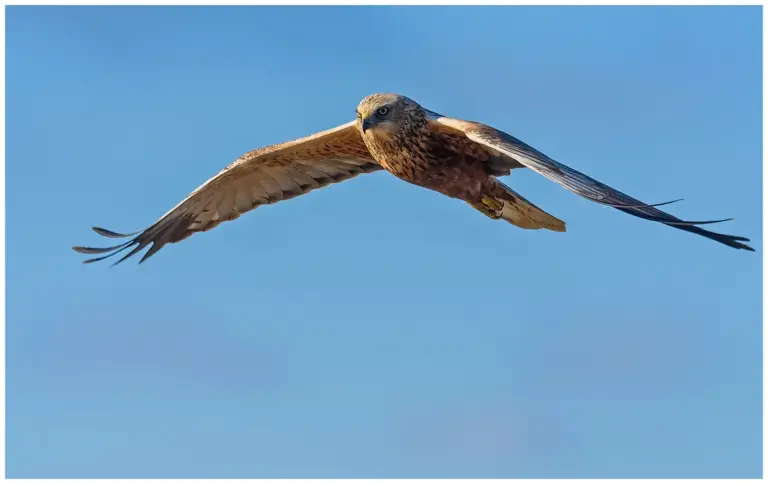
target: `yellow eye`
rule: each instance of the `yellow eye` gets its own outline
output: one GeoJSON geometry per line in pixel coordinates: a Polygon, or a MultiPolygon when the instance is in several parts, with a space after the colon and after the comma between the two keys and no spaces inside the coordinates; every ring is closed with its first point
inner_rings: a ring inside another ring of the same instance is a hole
{"type": "Polygon", "coordinates": [[[389,108],[385,106],[378,109],[377,112],[378,115],[383,116],[387,114],[389,112],[389,108]]]}

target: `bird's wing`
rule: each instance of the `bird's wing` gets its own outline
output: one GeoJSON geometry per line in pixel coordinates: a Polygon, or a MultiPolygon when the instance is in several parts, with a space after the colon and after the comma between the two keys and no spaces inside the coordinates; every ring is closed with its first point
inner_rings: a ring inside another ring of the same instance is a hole
{"type": "Polygon", "coordinates": [[[662,223],[676,228],[703,236],[734,248],[753,251],[755,249],[741,242],[749,242],[747,238],[717,233],[702,229],[699,225],[725,221],[731,219],[698,222],[684,221],[655,207],[663,204],[650,205],[629,196],[565,165],[556,161],[522,141],[504,132],[480,123],[446,117],[428,110],[429,119],[433,129],[464,133],[471,140],[510,158],[510,168],[514,168],[520,163],[581,196],[595,202],[613,207],[624,212],[644,219],[662,223]]]}
{"type": "Polygon", "coordinates": [[[75,251],[87,254],[109,254],[84,261],[88,263],[101,260],[133,247],[117,264],[151,244],[141,263],[162,248],[165,244],[178,242],[197,232],[210,230],[222,222],[236,219],[242,214],[262,205],[289,199],[321,187],[382,169],[370,154],[353,122],[300,139],[255,150],[243,155],[195,190],[191,194],[145,230],[129,234],[121,234],[98,227],[92,229],[101,235],[110,238],[135,237],[122,244],[107,248],[73,247],[75,251]]]}

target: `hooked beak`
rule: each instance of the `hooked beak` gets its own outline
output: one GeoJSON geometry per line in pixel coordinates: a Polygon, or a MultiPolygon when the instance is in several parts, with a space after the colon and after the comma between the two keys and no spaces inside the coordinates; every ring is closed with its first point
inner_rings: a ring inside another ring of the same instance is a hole
{"type": "Polygon", "coordinates": [[[372,127],[372,123],[367,119],[363,119],[361,129],[362,127],[362,132],[364,133],[369,129],[372,127]]]}

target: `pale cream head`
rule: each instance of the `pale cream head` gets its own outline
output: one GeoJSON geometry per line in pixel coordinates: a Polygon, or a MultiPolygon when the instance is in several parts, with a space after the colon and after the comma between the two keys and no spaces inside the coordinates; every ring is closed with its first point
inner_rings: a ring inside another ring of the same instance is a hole
{"type": "Polygon", "coordinates": [[[358,127],[364,136],[373,135],[391,135],[399,131],[414,111],[420,111],[421,107],[409,98],[398,94],[388,93],[378,93],[366,97],[359,104],[357,108],[357,121],[358,127]]]}

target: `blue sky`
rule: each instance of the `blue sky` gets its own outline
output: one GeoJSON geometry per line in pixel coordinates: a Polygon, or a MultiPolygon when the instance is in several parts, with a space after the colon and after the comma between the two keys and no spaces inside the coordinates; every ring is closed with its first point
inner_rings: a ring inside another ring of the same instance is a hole
{"type": "Polygon", "coordinates": [[[7,11],[7,326],[7,475],[18,477],[755,477],[761,475],[761,232],[761,9],[751,8],[73,8],[9,7],[7,11]],[[504,180],[544,209],[568,222],[567,234],[525,230],[489,220],[464,204],[407,184],[384,173],[368,175],[266,208],[162,250],[145,264],[83,266],[70,246],[101,243],[91,224],[129,232],[146,226],[244,151],[320,131],[349,121],[360,98],[377,91],[398,91],[443,114],[485,122],[520,137],[551,156],[649,203],[684,197],[669,210],[687,219],[737,217],[717,229],[751,238],[758,252],[748,253],[588,202],[532,172],[518,172],[504,180]]]}

